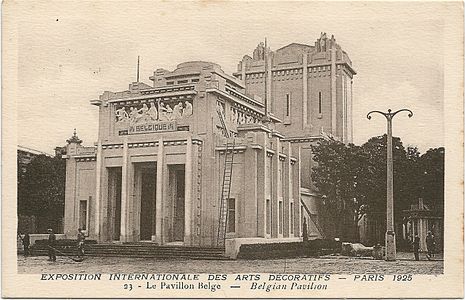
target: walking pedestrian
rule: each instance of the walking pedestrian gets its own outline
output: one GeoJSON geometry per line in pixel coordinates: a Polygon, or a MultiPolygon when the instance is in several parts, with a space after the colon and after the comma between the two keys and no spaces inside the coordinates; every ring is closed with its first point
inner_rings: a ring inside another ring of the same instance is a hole
{"type": "Polygon", "coordinates": [[[30,240],[30,236],[28,232],[27,231],[24,235],[23,239],[22,237],[22,242],[24,250],[24,255],[25,257],[29,256],[30,252],[29,254],[30,240]]]}
{"type": "Polygon", "coordinates": [[[84,256],[84,247],[85,237],[84,233],[83,233],[81,228],[78,229],[77,241],[77,245],[78,257],[80,257],[84,256]]]}
{"type": "Polygon", "coordinates": [[[428,231],[426,238],[427,252],[427,257],[429,261],[432,257],[434,257],[435,247],[435,243],[434,236],[431,231],[428,231]]]}
{"type": "Polygon", "coordinates": [[[56,253],[55,249],[56,245],[56,237],[52,229],[48,229],[49,236],[48,239],[48,252],[49,260],[52,261],[56,261],[56,253]]]}
{"type": "Polygon", "coordinates": [[[412,243],[413,245],[413,250],[416,262],[417,261],[419,261],[419,257],[420,241],[420,237],[419,239],[418,235],[415,235],[414,239],[412,243]]]}

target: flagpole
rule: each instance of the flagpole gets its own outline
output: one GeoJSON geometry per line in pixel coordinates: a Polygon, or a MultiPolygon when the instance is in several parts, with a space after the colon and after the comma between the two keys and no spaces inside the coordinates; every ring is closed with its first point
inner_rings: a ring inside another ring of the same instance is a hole
{"type": "Polygon", "coordinates": [[[139,70],[140,56],[138,56],[137,69],[137,82],[139,82],[139,70]]]}

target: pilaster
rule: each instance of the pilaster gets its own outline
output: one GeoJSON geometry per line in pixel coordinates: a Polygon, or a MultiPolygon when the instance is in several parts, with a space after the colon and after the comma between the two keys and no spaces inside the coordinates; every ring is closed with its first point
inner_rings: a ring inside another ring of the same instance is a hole
{"type": "Polygon", "coordinates": [[[267,143],[267,138],[266,133],[258,133],[257,136],[258,143],[261,145],[262,149],[258,151],[257,160],[257,170],[261,170],[257,174],[256,180],[257,182],[257,212],[256,231],[257,237],[266,237],[266,199],[267,173],[267,153],[266,149],[267,143]]]}
{"type": "Polygon", "coordinates": [[[303,55],[302,70],[303,68],[302,74],[303,86],[302,107],[302,120],[303,128],[301,129],[306,129],[308,125],[308,119],[310,119],[310,117],[308,114],[308,106],[307,108],[308,102],[308,69],[307,64],[308,66],[308,60],[307,53],[304,53],[303,55]]]}
{"type": "Polygon", "coordinates": [[[257,231],[257,205],[260,200],[258,199],[257,186],[257,150],[251,148],[249,144],[244,154],[244,163],[243,184],[244,196],[241,200],[240,211],[242,215],[238,225],[240,237],[254,237],[257,231]]]}
{"type": "Polygon", "coordinates": [[[163,244],[162,235],[162,221],[163,215],[162,210],[163,204],[162,206],[163,200],[163,186],[164,182],[163,180],[164,176],[163,172],[164,158],[164,150],[163,139],[161,136],[158,142],[157,162],[156,185],[156,193],[155,216],[155,220],[156,224],[155,229],[155,236],[151,236],[153,241],[159,244],[163,244]]]}
{"type": "Polygon", "coordinates": [[[241,62],[241,76],[242,82],[244,85],[245,88],[246,84],[246,64],[244,60],[242,61],[241,62]]]}
{"type": "Polygon", "coordinates": [[[95,239],[101,242],[101,217],[102,213],[101,204],[101,188],[102,166],[102,144],[100,138],[97,144],[96,161],[96,184],[95,189],[96,187],[95,200],[95,220],[94,229],[95,239]]]}
{"type": "Polygon", "coordinates": [[[122,181],[121,194],[121,217],[120,242],[127,242],[128,228],[128,166],[129,162],[127,137],[125,137],[123,141],[122,168],[122,178],[121,183],[122,181]]]}
{"type": "Polygon", "coordinates": [[[283,237],[289,237],[290,231],[290,204],[292,193],[292,181],[291,166],[290,161],[291,163],[291,146],[290,142],[286,142],[286,155],[287,157],[284,163],[284,169],[281,171],[284,172],[283,180],[282,184],[283,194],[283,237]]]}
{"type": "Polygon", "coordinates": [[[272,72],[271,68],[272,66],[271,62],[271,58],[268,54],[266,57],[265,55],[265,63],[267,64],[268,72],[266,75],[267,77],[266,83],[267,85],[267,92],[266,96],[268,107],[268,111],[270,112],[274,112],[274,101],[272,98],[272,72]]]}
{"type": "Polygon", "coordinates": [[[350,83],[350,91],[349,95],[350,95],[348,103],[348,127],[349,125],[348,133],[349,137],[348,138],[349,142],[352,142],[353,140],[353,110],[352,106],[353,100],[353,81],[351,78],[350,83]]]}
{"type": "Polygon", "coordinates": [[[77,164],[75,158],[68,157],[66,161],[66,178],[65,201],[65,217],[64,232],[67,237],[68,238],[72,237],[77,227],[77,217],[78,211],[76,211],[76,172],[77,164]]]}
{"type": "Polygon", "coordinates": [[[271,227],[271,238],[278,238],[279,226],[280,226],[279,221],[279,213],[278,204],[280,197],[280,179],[279,181],[280,162],[279,158],[280,144],[279,138],[275,137],[273,138],[274,150],[275,152],[272,158],[272,172],[273,174],[272,179],[272,183],[271,216],[272,220],[271,227]]]}
{"type": "Polygon", "coordinates": [[[333,136],[337,136],[337,113],[336,108],[337,110],[336,102],[337,100],[336,95],[337,97],[336,88],[336,72],[337,74],[336,65],[336,49],[332,48],[331,50],[330,48],[331,58],[331,132],[333,136]]]}
{"type": "Polygon", "coordinates": [[[185,225],[184,230],[184,245],[192,245],[192,235],[191,231],[192,227],[192,215],[193,217],[192,208],[192,204],[194,200],[192,196],[192,159],[193,161],[192,152],[192,138],[189,136],[187,139],[185,160],[185,203],[184,216],[185,220],[184,225],[185,225]]]}
{"type": "Polygon", "coordinates": [[[295,223],[294,232],[294,236],[300,237],[302,228],[300,210],[301,203],[300,202],[300,198],[301,178],[300,180],[301,172],[301,146],[298,146],[297,157],[297,161],[293,167],[293,185],[294,207],[294,225],[295,223]]]}

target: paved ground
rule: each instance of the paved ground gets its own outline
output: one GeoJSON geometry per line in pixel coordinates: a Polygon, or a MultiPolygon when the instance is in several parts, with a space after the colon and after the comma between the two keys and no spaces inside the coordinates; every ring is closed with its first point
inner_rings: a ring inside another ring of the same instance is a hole
{"type": "Polygon", "coordinates": [[[92,273],[209,273],[223,274],[228,273],[317,273],[350,274],[372,273],[385,274],[443,274],[443,261],[441,256],[436,257],[434,262],[426,260],[426,256],[422,255],[420,261],[413,261],[413,253],[398,253],[398,261],[392,262],[381,261],[365,258],[350,258],[338,256],[330,256],[319,258],[304,258],[261,260],[213,261],[203,260],[181,260],[177,259],[167,260],[159,260],[148,258],[88,257],[81,263],[74,262],[68,258],[59,256],[56,262],[49,262],[45,256],[24,258],[18,254],[18,273],[77,273],[81,272],[92,273]]]}

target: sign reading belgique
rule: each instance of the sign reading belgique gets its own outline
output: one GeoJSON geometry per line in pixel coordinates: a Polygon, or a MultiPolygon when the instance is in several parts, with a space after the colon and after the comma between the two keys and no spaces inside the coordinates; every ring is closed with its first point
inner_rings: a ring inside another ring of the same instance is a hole
{"type": "Polygon", "coordinates": [[[175,121],[167,121],[163,122],[157,122],[141,124],[134,125],[130,125],[128,129],[128,134],[150,133],[155,132],[162,132],[175,131],[177,130],[177,126],[175,121]]]}

